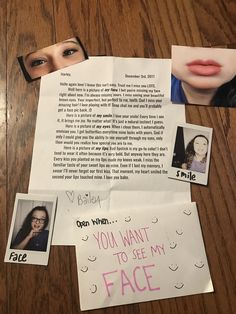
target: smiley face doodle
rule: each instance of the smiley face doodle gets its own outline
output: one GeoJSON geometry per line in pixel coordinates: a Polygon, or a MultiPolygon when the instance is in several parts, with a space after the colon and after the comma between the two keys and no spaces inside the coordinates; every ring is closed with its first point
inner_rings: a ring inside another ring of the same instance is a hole
{"type": "Polygon", "coordinates": [[[131,217],[129,216],[125,218],[125,222],[130,222],[131,221],[131,217]]]}
{"type": "Polygon", "coordinates": [[[175,249],[177,247],[177,243],[173,242],[170,242],[170,247],[171,249],[175,249]]]}
{"type": "Polygon", "coordinates": [[[174,287],[177,289],[182,289],[184,286],[184,284],[182,283],[176,283],[174,287]]]}
{"type": "Polygon", "coordinates": [[[177,264],[171,264],[170,266],[169,264],[169,268],[171,271],[175,271],[179,268],[177,264]]]}
{"type": "Polygon", "coordinates": [[[93,284],[90,288],[91,293],[93,294],[97,292],[97,285],[93,284]]]}
{"type": "Polygon", "coordinates": [[[183,213],[188,216],[190,216],[192,212],[189,210],[184,210],[183,213]]]}
{"type": "Polygon", "coordinates": [[[183,230],[181,229],[177,230],[176,231],[177,235],[180,235],[178,236],[183,235],[183,230]]]}
{"type": "Polygon", "coordinates": [[[152,223],[154,223],[154,224],[158,222],[158,218],[157,217],[153,217],[152,219],[152,223]]]}
{"type": "Polygon", "coordinates": [[[198,261],[200,262],[194,264],[194,266],[200,269],[204,267],[204,263],[202,261],[198,261]]]}
{"type": "Polygon", "coordinates": [[[92,262],[96,261],[97,258],[94,256],[89,256],[88,259],[88,261],[92,262]]]}
{"type": "Polygon", "coordinates": [[[80,269],[81,271],[85,273],[86,272],[88,271],[88,267],[86,266],[82,266],[80,269]]]}
{"type": "Polygon", "coordinates": [[[87,234],[86,236],[82,237],[82,241],[87,241],[89,237],[88,236],[87,234]]]}

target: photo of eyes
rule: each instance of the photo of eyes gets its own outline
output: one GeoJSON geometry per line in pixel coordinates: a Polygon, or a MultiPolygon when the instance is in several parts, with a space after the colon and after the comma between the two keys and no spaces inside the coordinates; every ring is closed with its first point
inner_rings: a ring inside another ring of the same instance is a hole
{"type": "Polygon", "coordinates": [[[27,54],[23,56],[18,57],[19,64],[26,80],[30,82],[40,78],[40,77],[50,73],[81,62],[89,58],[88,56],[81,41],[80,41],[79,37],[74,37],[69,39],[68,39],[47,47],[38,50],[27,54]]]}
{"type": "Polygon", "coordinates": [[[172,64],[171,87],[171,102],[179,104],[192,104],[221,107],[236,107],[236,49],[211,48],[182,46],[172,46],[172,64]]]}

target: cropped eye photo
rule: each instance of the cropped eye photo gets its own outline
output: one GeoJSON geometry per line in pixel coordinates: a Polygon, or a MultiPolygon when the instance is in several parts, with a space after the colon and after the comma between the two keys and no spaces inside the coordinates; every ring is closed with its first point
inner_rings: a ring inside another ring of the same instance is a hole
{"type": "Polygon", "coordinates": [[[33,81],[45,75],[58,70],[62,69],[71,65],[76,64],[88,59],[87,51],[86,53],[83,45],[78,37],[74,37],[55,44],[29,53],[23,56],[18,57],[18,61],[20,65],[21,69],[26,80],[29,82],[33,81]]]}

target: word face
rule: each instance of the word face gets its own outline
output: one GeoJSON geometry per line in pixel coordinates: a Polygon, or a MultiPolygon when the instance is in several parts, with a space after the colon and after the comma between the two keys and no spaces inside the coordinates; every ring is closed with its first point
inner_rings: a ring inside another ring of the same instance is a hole
{"type": "Polygon", "coordinates": [[[127,291],[128,294],[131,290],[134,293],[138,292],[140,293],[146,291],[153,291],[160,290],[160,287],[156,287],[152,275],[152,271],[154,271],[155,265],[153,264],[151,265],[141,266],[137,266],[130,272],[132,273],[128,275],[126,271],[122,269],[120,270],[116,270],[102,274],[104,282],[108,297],[111,297],[112,293],[112,288],[114,284],[115,278],[118,273],[119,276],[119,280],[120,292],[123,297],[127,291]]]}
{"type": "Polygon", "coordinates": [[[24,254],[20,253],[20,254],[13,252],[11,252],[9,259],[10,260],[20,262],[27,262],[27,255],[25,252],[24,254]]]}

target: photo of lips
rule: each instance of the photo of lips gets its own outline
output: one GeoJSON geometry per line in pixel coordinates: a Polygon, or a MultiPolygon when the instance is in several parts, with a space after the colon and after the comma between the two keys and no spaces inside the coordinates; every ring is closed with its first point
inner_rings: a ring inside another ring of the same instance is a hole
{"type": "Polygon", "coordinates": [[[195,60],[186,64],[190,72],[191,72],[196,75],[205,76],[210,76],[218,74],[221,70],[222,65],[213,60],[195,60]]]}
{"type": "Polygon", "coordinates": [[[171,72],[171,101],[175,104],[189,104],[221,107],[236,107],[236,49],[198,47],[182,46],[172,45],[171,72]]]}

